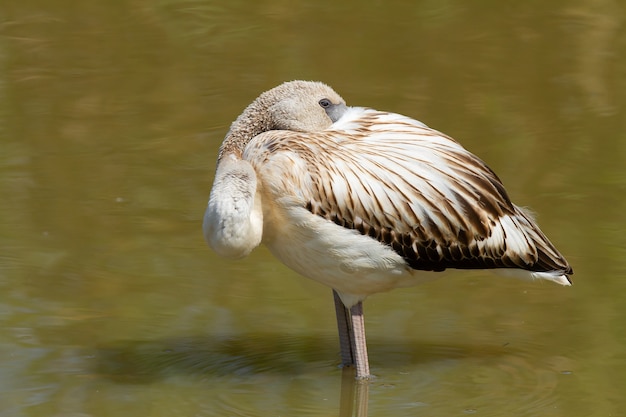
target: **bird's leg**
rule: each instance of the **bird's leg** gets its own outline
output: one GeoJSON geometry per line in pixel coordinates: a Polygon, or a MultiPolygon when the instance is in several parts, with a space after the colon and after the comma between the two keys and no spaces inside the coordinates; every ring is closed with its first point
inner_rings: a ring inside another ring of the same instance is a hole
{"type": "Polygon", "coordinates": [[[356,379],[365,379],[370,377],[365,331],[362,302],[359,302],[350,308],[351,326],[351,335],[352,349],[356,370],[356,379]]]}
{"type": "Polygon", "coordinates": [[[352,345],[349,325],[350,317],[350,311],[345,307],[338,294],[334,289],[333,291],[339,338],[341,353],[342,366],[350,366],[354,365],[354,361],[352,349],[352,345]]]}
{"type": "Polygon", "coordinates": [[[364,325],[362,302],[360,302],[348,309],[343,304],[336,291],[333,290],[337,320],[341,351],[342,363],[345,366],[354,366],[356,369],[356,379],[365,379],[370,376],[364,325]]]}

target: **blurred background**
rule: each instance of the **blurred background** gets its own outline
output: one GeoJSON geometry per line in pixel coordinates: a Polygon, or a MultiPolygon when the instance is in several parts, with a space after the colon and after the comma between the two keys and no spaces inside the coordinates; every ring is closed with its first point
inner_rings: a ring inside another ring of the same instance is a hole
{"type": "Polygon", "coordinates": [[[7,0],[0,3],[0,416],[326,416],[339,414],[341,374],[331,290],[285,269],[263,246],[242,262],[219,259],[203,242],[201,223],[214,173],[217,150],[231,122],[260,93],[290,79],[311,79],[328,83],[351,104],[406,114],[454,137],[497,172],[516,204],[534,209],[541,227],[574,267],[573,288],[505,279],[475,271],[416,287],[373,296],[364,303],[371,363],[376,379],[369,385],[369,416],[465,415],[498,416],[616,416],[626,408],[626,120],[626,10],[622,1],[604,0],[502,2],[496,1],[356,1],[338,2],[157,0],[82,1],[7,0]]]}

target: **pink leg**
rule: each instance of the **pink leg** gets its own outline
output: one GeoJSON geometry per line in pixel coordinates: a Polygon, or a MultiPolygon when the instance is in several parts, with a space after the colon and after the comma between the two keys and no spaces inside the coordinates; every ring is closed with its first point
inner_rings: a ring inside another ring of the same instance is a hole
{"type": "Polygon", "coordinates": [[[362,303],[360,302],[355,305],[348,310],[341,301],[337,293],[333,290],[337,320],[341,351],[342,363],[345,366],[354,366],[356,369],[356,379],[365,379],[370,377],[364,324],[362,303]]]}

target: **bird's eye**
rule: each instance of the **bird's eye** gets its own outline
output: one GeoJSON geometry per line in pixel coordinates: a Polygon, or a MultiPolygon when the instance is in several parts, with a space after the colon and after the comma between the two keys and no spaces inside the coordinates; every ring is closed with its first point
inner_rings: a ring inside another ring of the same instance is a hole
{"type": "Polygon", "coordinates": [[[327,108],[331,106],[331,101],[327,99],[322,99],[317,103],[323,108],[327,108]]]}

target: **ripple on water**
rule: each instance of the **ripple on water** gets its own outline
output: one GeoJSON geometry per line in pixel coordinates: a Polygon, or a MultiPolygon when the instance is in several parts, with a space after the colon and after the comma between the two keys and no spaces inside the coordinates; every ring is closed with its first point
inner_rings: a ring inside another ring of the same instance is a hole
{"type": "Polygon", "coordinates": [[[99,348],[99,370],[114,379],[133,381],[162,379],[172,375],[191,375],[212,378],[216,376],[243,377],[247,378],[267,374],[297,376],[317,369],[336,368],[338,357],[334,349],[336,342],[333,337],[299,335],[259,334],[240,336],[212,337],[188,337],[149,341],[119,342],[115,344],[99,348]]]}
{"type": "Polygon", "coordinates": [[[385,409],[394,409],[401,415],[408,410],[427,412],[502,416],[507,415],[525,416],[562,414],[559,384],[570,375],[574,363],[564,356],[549,353],[550,348],[544,344],[524,339],[498,345],[492,341],[481,343],[451,345],[444,343],[439,344],[417,343],[412,347],[405,345],[374,344],[373,349],[379,359],[375,360],[374,372],[381,372],[370,395],[370,411],[381,412],[385,409]],[[403,360],[394,363],[394,356],[403,360]]]}
{"type": "MultiPolygon", "coordinates": [[[[127,342],[99,349],[99,373],[115,382],[130,383],[160,382],[206,390],[211,393],[195,399],[207,410],[203,415],[224,415],[245,416],[259,415],[259,410],[272,410],[279,414],[287,410],[302,415],[318,415],[339,409],[342,380],[338,367],[338,347],[335,335],[324,336],[269,334],[258,333],[244,336],[184,338],[144,342],[127,342]]],[[[369,396],[364,403],[369,409],[370,415],[408,415],[433,412],[453,415],[474,414],[484,416],[514,415],[519,416],[559,414],[559,383],[572,372],[573,364],[566,357],[550,354],[548,346],[525,337],[502,343],[494,342],[492,333],[483,343],[478,336],[467,343],[431,343],[372,336],[371,341],[372,368],[377,377],[370,385],[369,396]]]]}
{"type": "Polygon", "coordinates": [[[316,415],[322,410],[334,410],[338,408],[341,379],[338,364],[339,357],[336,337],[296,335],[254,334],[242,336],[217,338],[201,337],[139,342],[120,343],[99,350],[99,373],[120,384],[137,384],[168,385],[166,392],[177,392],[171,403],[183,404],[192,400],[193,404],[180,405],[191,409],[202,409],[202,415],[228,416],[251,416],[283,414],[287,411],[301,415],[316,415]]]}

